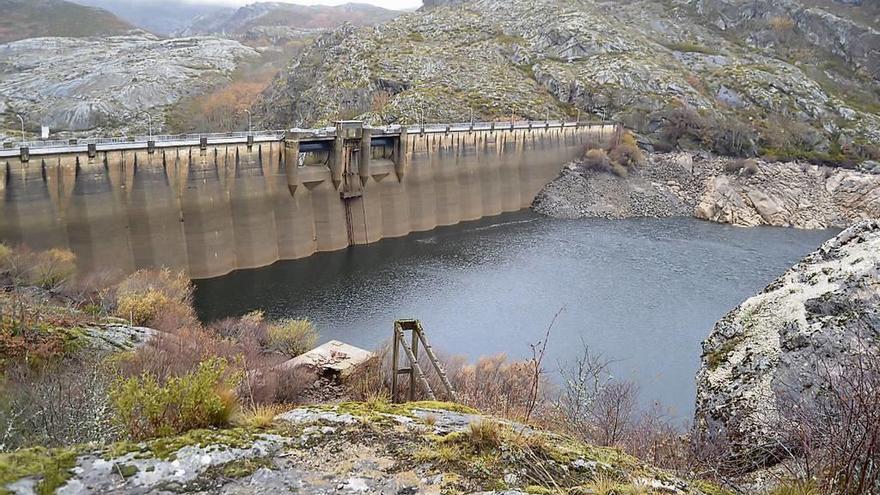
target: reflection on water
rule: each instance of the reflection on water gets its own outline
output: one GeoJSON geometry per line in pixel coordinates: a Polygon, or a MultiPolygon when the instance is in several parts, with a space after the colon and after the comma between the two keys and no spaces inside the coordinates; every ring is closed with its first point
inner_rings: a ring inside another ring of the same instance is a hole
{"type": "Polygon", "coordinates": [[[435,348],[471,357],[502,352],[520,358],[530,356],[529,343],[540,339],[556,311],[565,307],[551,334],[546,363],[551,370],[579,355],[582,341],[615,361],[614,373],[639,382],[645,401],[659,400],[682,419],[693,414],[694,376],[699,365],[700,345],[718,319],[747,297],[753,295],[836,232],[767,228],[741,229],[687,219],[588,220],[560,221],[525,212],[515,213],[311,257],[197,282],[197,305],[202,318],[214,319],[262,308],[270,317],[305,316],[315,320],[324,340],[337,339],[372,349],[390,337],[393,319],[408,317],[421,319],[435,348]]]}

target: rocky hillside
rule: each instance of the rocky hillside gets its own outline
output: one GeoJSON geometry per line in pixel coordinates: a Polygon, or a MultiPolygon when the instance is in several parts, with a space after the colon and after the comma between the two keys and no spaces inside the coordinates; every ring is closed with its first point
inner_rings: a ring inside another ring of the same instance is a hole
{"type": "Polygon", "coordinates": [[[536,211],[553,217],[568,218],[600,217],[607,218],[692,216],[700,219],[746,227],[764,225],[816,229],[835,227],[844,228],[859,220],[880,217],[880,164],[874,163],[876,174],[816,166],[805,163],[782,163],[759,160],[737,160],[682,152],[650,155],[641,167],[631,169],[626,177],[592,169],[583,162],[567,166],[561,176],[545,187],[537,197],[533,206],[536,211]]]}
{"type": "Polygon", "coordinates": [[[646,465],[614,449],[587,446],[561,436],[545,433],[481,415],[458,404],[418,403],[403,405],[346,403],[336,407],[299,408],[282,414],[263,425],[226,430],[197,430],[180,437],[163,438],[139,444],[124,443],[98,448],[85,446],[63,449],[33,449],[0,455],[0,488],[19,494],[56,493],[286,493],[316,494],[336,493],[447,493],[522,494],[569,490],[574,493],[612,493],[726,494],[709,483],[685,480],[646,465]]]}
{"type": "MultiPolygon", "coordinates": [[[[781,416],[796,414],[801,434],[814,426],[821,427],[822,409],[814,405],[825,392],[856,398],[858,393],[851,389],[831,388],[834,381],[838,387],[853,369],[854,356],[879,356],[876,339],[880,328],[880,222],[871,219],[852,226],[808,256],[758,295],[747,300],[719,321],[703,346],[702,365],[698,374],[697,423],[711,437],[727,439],[752,452],[762,449],[765,456],[786,442],[784,428],[779,428],[781,416]]],[[[854,423],[844,427],[844,431],[860,432],[854,423]]],[[[870,387],[873,382],[857,380],[859,386],[870,387]]],[[[876,364],[862,368],[876,371],[876,364]]],[[[844,409],[830,409],[843,414],[844,409]]],[[[867,400],[875,403],[876,396],[867,400]]]]}
{"type": "Polygon", "coordinates": [[[229,75],[244,61],[255,59],[258,55],[256,51],[237,42],[213,37],[199,37],[164,40],[146,34],[112,37],[84,39],[62,38],[36,38],[0,45],[0,128],[15,129],[19,125],[13,115],[20,112],[25,118],[29,131],[37,131],[40,125],[48,125],[55,131],[90,131],[96,134],[113,134],[130,130],[137,132],[147,132],[147,118],[139,113],[150,110],[155,131],[162,130],[164,120],[162,110],[187,96],[203,92],[229,79],[229,75]]]}
{"type": "Polygon", "coordinates": [[[255,41],[262,38],[279,39],[301,37],[306,34],[338,27],[344,23],[350,23],[356,26],[369,26],[383,23],[396,17],[401,13],[366,4],[358,4],[354,3],[334,6],[315,5],[311,6],[274,2],[259,2],[242,7],[197,17],[184,29],[180,32],[181,35],[212,34],[228,36],[249,41],[255,41]]]}
{"type": "Polygon", "coordinates": [[[103,9],[87,7],[63,0],[0,0],[0,43],[36,37],[58,36],[69,37],[82,37],[116,35],[126,33],[136,28],[103,9]]]}
{"type": "Polygon", "coordinates": [[[473,0],[469,1],[431,1],[426,8],[372,29],[341,28],[321,38],[295,58],[266,94],[259,110],[271,127],[323,123],[339,117],[359,117],[376,123],[484,119],[572,117],[617,119],[651,137],[656,145],[708,146],[739,154],[819,155],[837,157],[853,148],[868,147],[880,137],[880,105],[876,69],[878,33],[872,19],[834,14],[861,8],[853,5],[788,0],[784,2],[738,2],[723,0],[596,2],[588,0],[558,0],[520,1],[473,0]]]}

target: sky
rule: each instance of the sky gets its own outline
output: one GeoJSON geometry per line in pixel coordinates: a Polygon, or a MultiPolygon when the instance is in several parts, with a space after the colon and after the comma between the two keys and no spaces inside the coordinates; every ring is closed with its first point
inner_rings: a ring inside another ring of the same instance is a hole
{"type": "MultiPolygon", "coordinates": [[[[408,9],[417,8],[422,5],[422,0],[271,0],[306,5],[338,5],[348,3],[367,3],[390,9],[408,9]]],[[[242,6],[258,0],[184,0],[188,3],[203,4],[221,4],[233,6],[242,6]]],[[[118,0],[127,2],[132,0],[118,0]]]]}

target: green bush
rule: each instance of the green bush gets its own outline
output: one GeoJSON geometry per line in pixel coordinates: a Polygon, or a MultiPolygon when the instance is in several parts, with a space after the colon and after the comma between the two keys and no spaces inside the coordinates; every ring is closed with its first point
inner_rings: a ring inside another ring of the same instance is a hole
{"type": "Polygon", "coordinates": [[[193,429],[226,426],[239,405],[235,393],[237,377],[229,375],[226,359],[213,358],[202,362],[195,370],[181,376],[168,378],[163,384],[151,374],[120,380],[113,385],[110,395],[118,423],[125,429],[132,439],[139,440],[156,437],[174,435],[193,429]]]}
{"type": "Polygon", "coordinates": [[[288,355],[294,357],[304,353],[315,347],[317,340],[317,333],[312,323],[306,319],[289,319],[274,324],[269,327],[268,334],[268,345],[270,350],[288,355]]]}

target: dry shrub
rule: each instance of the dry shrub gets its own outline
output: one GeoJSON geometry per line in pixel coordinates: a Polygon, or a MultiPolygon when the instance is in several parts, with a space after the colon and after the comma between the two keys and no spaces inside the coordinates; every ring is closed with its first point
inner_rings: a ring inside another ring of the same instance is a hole
{"type": "Polygon", "coordinates": [[[229,365],[243,366],[242,350],[235,342],[219,339],[203,327],[196,319],[188,320],[189,314],[182,316],[163,312],[154,322],[163,329],[143,347],[119,360],[118,364],[120,375],[128,377],[136,377],[146,373],[155,377],[161,381],[176,376],[181,376],[198,367],[201,362],[217,357],[225,359],[229,365]]]}
{"type": "Polygon", "coordinates": [[[776,115],[769,117],[761,130],[760,143],[766,154],[777,156],[781,158],[796,157],[814,152],[827,142],[820,132],[809,124],[781,116],[776,115]]]}
{"type": "Polygon", "coordinates": [[[218,337],[237,342],[252,341],[257,345],[264,347],[268,346],[269,342],[269,326],[262,311],[257,310],[250,312],[239,318],[231,317],[225,318],[212,323],[207,327],[218,337]]]}
{"type": "Polygon", "coordinates": [[[372,96],[371,111],[374,112],[382,112],[391,100],[391,95],[386,91],[383,90],[375,92],[372,96]]]}
{"type": "Polygon", "coordinates": [[[233,419],[233,422],[238,425],[262,428],[269,426],[277,416],[292,409],[293,406],[285,404],[258,404],[243,409],[237,413],[233,419]]]}
{"type": "Polygon", "coordinates": [[[366,401],[377,396],[390,397],[390,379],[391,353],[390,344],[386,344],[374,351],[376,358],[359,367],[344,378],[343,383],[353,400],[366,401]]]}
{"type": "Polygon", "coordinates": [[[753,129],[750,125],[733,118],[723,118],[721,119],[712,121],[713,125],[706,131],[704,140],[709,142],[713,151],[720,155],[744,157],[745,156],[753,156],[757,152],[756,145],[757,138],[753,129]]]}
{"type": "Polygon", "coordinates": [[[170,300],[162,293],[156,290],[151,289],[146,292],[137,294],[128,293],[117,296],[117,315],[123,316],[135,325],[144,325],[152,321],[157,316],[163,313],[163,308],[170,304],[170,300]]]}
{"type": "Polygon", "coordinates": [[[35,365],[63,356],[68,349],[67,342],[67,334],[57,326],[70,327],[80,323],[75,319],[67,319],[65,314],[56,315],[45,311],[46,303],[39,296],[29,297],[29,293],[14,291],[10,293],[0,292],[0,371],[6,362],[22,361],[35,365]]]}
{"type": "Polygon", "coordinates": [[[252,405],[280,403],[285,404],[295,404],[301,402],[303,392],[316,382],[316,374],[310,370],[302,368],[287,369],[280,366],[266,366],[257,369],[249,368],[240,389],[240,394],[246,402],[252,405]]]}
{"type": "Polygon", "coordinates": [[[631,382],[613,380],[608,370],[610,363],[597,354],[593,353],[585,346],[582,355],[572,364],[561,369],[564,385],[556,404],[556,410],[560,417],[559,425],[570,433],[584,441],[607,446],[619,446],[632,430],[638,394],[638,388],[631,382]]]}
{"type": "Polygon", "coordinates": [[[703,143],[705,130],[710,127],[708,118],[701,114],[692,106],[685,104],[681,104],[665,111],[662,115],[664,122],[661,132],[665,141],[674,147],[679,146],[684,139],[694,144],[703,143]]]}
{"type": "Polygon", "coordinates": [[[246,129],[248,124],[245,110],[253,107],[262,92],[271,81],[272,74],[258,74],[252,82],[236,81],[217,89],[210,93],[184,99],[169,112],[169,124],[175,132],[227,132],[246,129]]]}
{"type": "Polygon", "coordinates": [[[609,156],[612,162],[628,169],[640,166],[644,164],[646,158],[644,152],[639,147],[634,135],[630,131],[625,131],[622,135],[619,143],[612,147],[609,152],[609,156]]]}
{"type": "Polygon", "coordinates": [[[821,495],[824,493],[819,490],[817,484],[813,481],[788,481],[776,487],[767,493],[767,495],[821,495]]]}
{"type": "Polygon", "coordinates": [[[4,246],[0,251],[0,275],[5,274],[14,285],[22,285],[37,286],[49,290],[58,290],[73,277],[76,271],[76,257],[71,251],[64,249],[52,249],[44,251],[35,251],[23,246],[14,249],[4,246]]]}
{"type": "Polygon", "coordinates": [[[163,331],[173,331],[176,323],[170,320],[171,317],[194,320],[195,316],[191,305],[192,301],[193,287],[188,278],[181,272],[172,272],[166,268],[162,270],[141,270],[129,276],[116,289],[117,305],[117,315],[139,325],[149,324],[163,331]]]}
{"type": "Polygon", "coordinates": [[[112,413],[107,394],[112,377],[102,364],[93,359],[71,359],[39,366],[21,364],[9,367],[6,371],[4,383],[0,383],[0,451],[12,450],[37,445],[49,447],[93,442],[104,443],[114,440],[118,432],[112,421],[112,413]]]}
{"type": "Polygon", "coordinates": [[[655,466],[686,472],[692,471],[691,467],[695,457],[681,426],[673,423],[666,411],[660,404],[656,403],[651,407],[642,412],[636,417],[622,443],[625,451],[638,458],[646,461],[655,466]]]}
{"type": "Polygon", "coordinates": [[[8,260],[12,255],[13,249],[4,244],[0,242],[0,269],[6,266],[8,260]]]}
{"type": "Polygon", "coordinates": [[[94,313],[109,314],[114,310],[116,302],[115,286],[124,278],[124,274],[119,270],[96,270],[84,274],[80,273],[68,284],[63,287],[62,294],[82,307],[94,313]]]}
{"type": "Polygon", "coordinates": [[[824,384],[815,396],[794,389],[780,397],[780,419],[775,431],[782,432],[782,448],[777,452],[783,452],[788,461],[798,467],[792,474],[807,480],[816,479],[823,494],[850,495],[880,492],[880,350],[875,342],[862,342],[858,352],[838,363],[819,362],[817,368],[818,382],[824,384]]]}
{"type": "Polygon", "coordinates": [[[268,329],[268,348],[273,351],[281,353],[291,357],[298,356],[314,348],[317,341],[317,333],[312,323],[306,319],[288,319],[270,325],[268,329]]]}
{"type": "Polygon", "coordinates": [[[795,28],[795,23],[793,19],[789,17],[781,16],[775,16],[770,19],[768,23],[773,31],[781,35],[787,35],[795,28]]]}
{"type": "Polygon", "coordinates": [[[624,166],[618,163],[613,162],[611,168],[613,173],[617,176],[622,178],[626,178],[629,174],[629,170],[624,166]]]}
{"type": "MultiPolygon", "coordinates": [[[[527,416],[532,403],[532,391],[535,378],[535,364],[531,361],[512,361],[504,354],[479,358],[474,364],[459,356],[449,357],[438,351],[438,357],[456,393],[458,402],[489,414],[512,419],[521,420],[527,416]]],[[[391,396],[391,345],[387,343],[375,351],[377,357],[345,378],[344,384],[353,400],[365,401],[379,397],[387,398],[391,396]]],[[[426,355],[421,354],[419,358],[420,366],[425,373],[432,389],[441,400],[451,400],[443,394],[444,386],[426,355]]],[[[538,402],[542,403],[549,393],[550,383],[542,376],[539,380],[538,402]]],[[[402,377],[398,384],[400,397],[407,397],[409,379],[402,377]]],[[[417,384],[416,399],[421,400],[428,398],[417,384]]]]}
{"type": "Polygon", "coordinates": [[[586,152],[583,158],[583,164],[584,168],[601,172],[606,172],[610,171],[611,162],[607,152],[603,149],[599,148],[592,148],[586,152]]]}
{"type": "Polygon", "coordinates": [[[140,377],[121,379],[113,385],[110,395],[120,426],[135,440],[178,434],[191,429],[226,426],[239,405],[236,395],[237,378],[229,369],[224,359],[210,359],[203,362],[192,372],[162,380],[153,375],[145,374],[140,377]]]}
{"type": "Polygon", "coordinates": [[[482,451],[494,449],[501,445],[502,437],[502,427],[498,422],[487,419],[480,419],[469,424],[466,433],[468,442],[478,450],[482,451]]]}
{"type": "Polygon", "coordinates": [[[704,114],[687,104],[682,103],[661,113],[664,121],[661,132],[665,143],[673,148],[679,147],[686,148],[702,148],[709,149],[720,155],[729,156],[753,156],[757,150],[757,137],[751,125],[734,118],[717,118],[710,114],[704,114]]]}
{"type": "MultiPolygon", "coordinates": [[[[475,364],[466,364],[463,359],[447,360],[446,371],[460,402],[487,413],[513,419],[522,419],[526,417],[532,405],[531,395],[535,373],[534,363],[530,361],[511,361],[503,353],[495,356],[479,358],[475,364]]],[[[543,379],[540,384],[541,400],[550,385],[543,379]]]]}

